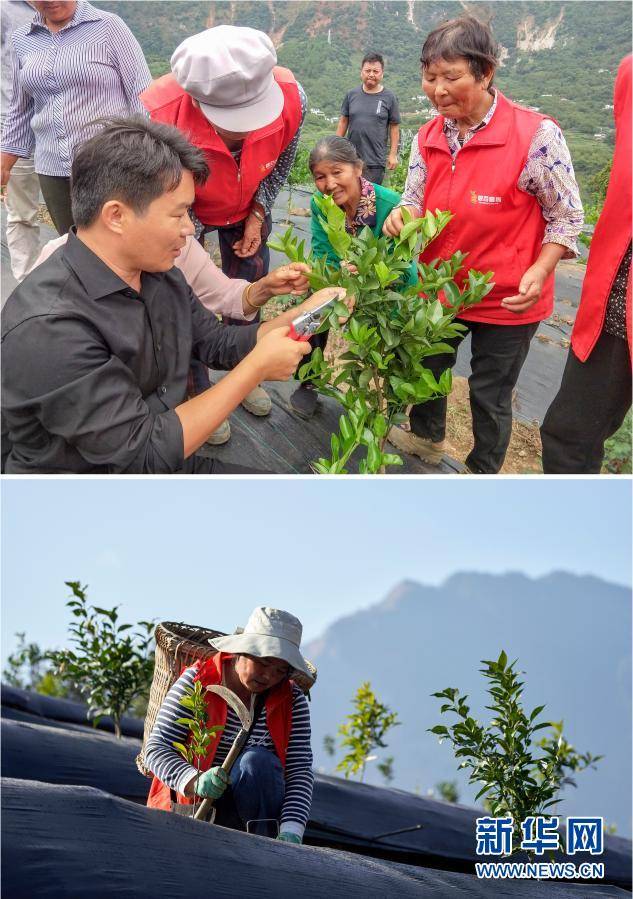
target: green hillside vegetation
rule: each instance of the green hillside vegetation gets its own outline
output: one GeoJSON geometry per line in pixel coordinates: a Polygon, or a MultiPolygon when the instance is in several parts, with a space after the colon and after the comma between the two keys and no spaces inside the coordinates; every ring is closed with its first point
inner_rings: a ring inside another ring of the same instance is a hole
{"type": "Polygon", "coordinates": [[[320,113],[309,112],[301,142],[309,147],[319,135],[332,133],[344,93],[357,84],[362,55],[369,49],[379,50],[386,57],[386,84],[398,95],[403,115],[403,131],[414,132],[432,113],[420,86],[419,57],[424,37],[437,23],[467,10],[491,23],[505,56],[495,81],[511,98],[554,117],[562,127],[568,140],[585,202],[596,202],[591,180],[609,161],[613,147],[613,82],[619,61],[631,50],[631,2],[527,2],[523,0],[488,3],[382,0],[370,2],[259,2],[149,2],[132,2],[103,2],[98,5],[122,16],[140,41],[154,77],[168,72],[170,55],[183,38],[210,26],[225,23],[259,28],[270,34],[277,48],[280,64],[290,67],[307,92],[309,108],[320,113]],[[518,34],[541,38],[547,30],[554,33],[554,45],[548,49],[518,49],[518,34]]]}

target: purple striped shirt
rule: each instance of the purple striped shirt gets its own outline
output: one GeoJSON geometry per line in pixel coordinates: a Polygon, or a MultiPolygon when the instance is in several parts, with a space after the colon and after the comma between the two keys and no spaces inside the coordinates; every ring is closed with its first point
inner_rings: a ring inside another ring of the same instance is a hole
{"type": "Polygon", "coordinates": [[[150,85],[152,79],[140,46],[129,29],[118,16],[97,9],[89,3],[79,1],[73,19],[58,32],[50,32],[39,12],[29,24],[18,27],[11,36],[13,48],[13,93],[2,136],[2,152],[29,158],[35,148],[35,169],[40,175],[69,176],[75,148],[98,130],[98,126],[89,124],[100,118],[146,112],[137,97],[150,85]]]}

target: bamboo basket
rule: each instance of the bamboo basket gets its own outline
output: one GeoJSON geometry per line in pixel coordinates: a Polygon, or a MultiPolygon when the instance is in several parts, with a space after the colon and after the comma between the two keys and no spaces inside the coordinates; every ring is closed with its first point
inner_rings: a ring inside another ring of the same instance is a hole
{"type": "MultiPolygon", "coordinates": [[[[145,764],[144,759],[145,746],[153,728],[160,708],[169,690],[185,668],[190,666],[199,660],[205,660],[218,653],[207,641],[216,637],[227,636],[224,632],[176,622],[164,622],[158,624],[155,630],[156,647],[154,672],[145,720],[143,742],[140,753],[136,757],[137,768],[146,777],[153,777],[152,773],[145,764]]],[[[313,676],[313,682],[300,672],[293,673],[292,680],[306,695],[310,689],[317,676],[316,668],[308,661],[308,667],[313,676]]]]}

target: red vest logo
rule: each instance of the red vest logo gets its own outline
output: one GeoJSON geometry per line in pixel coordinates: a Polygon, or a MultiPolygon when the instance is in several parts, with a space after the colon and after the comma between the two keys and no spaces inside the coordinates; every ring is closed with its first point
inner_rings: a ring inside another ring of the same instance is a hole
{"type": "Polygon", "coordinates": [[[260,164],[260,171],[263,173],[269,172],[276,165],[277,159],[275,159],[268,162],[260,164]]]}
{"type": "Polygon", "coordinates": [[[479,204],[486,205],[497,205],[502,202],[502,198],[498,196],[493,196],[480,194],[475,190],[470,189],[470,202],[475,205],[479,204]]]}

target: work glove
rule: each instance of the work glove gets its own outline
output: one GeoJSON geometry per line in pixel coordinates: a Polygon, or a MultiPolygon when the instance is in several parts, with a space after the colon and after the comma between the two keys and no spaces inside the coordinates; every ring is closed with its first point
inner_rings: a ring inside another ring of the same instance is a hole
{"type": "Polygon", "coordinates": [[[197,794],[206,798],[218,799],[222,796],[230,782],[230,776],[224,769],[219,766],[214,766],[199,776],[195,789],[197,794]]]}
{"type": "Polygon", "coordinates": [[[302,841],[301,837],[294,833],[281,831],[277,838],[278,840],[299,845],[301,845],[302,841]]]}

